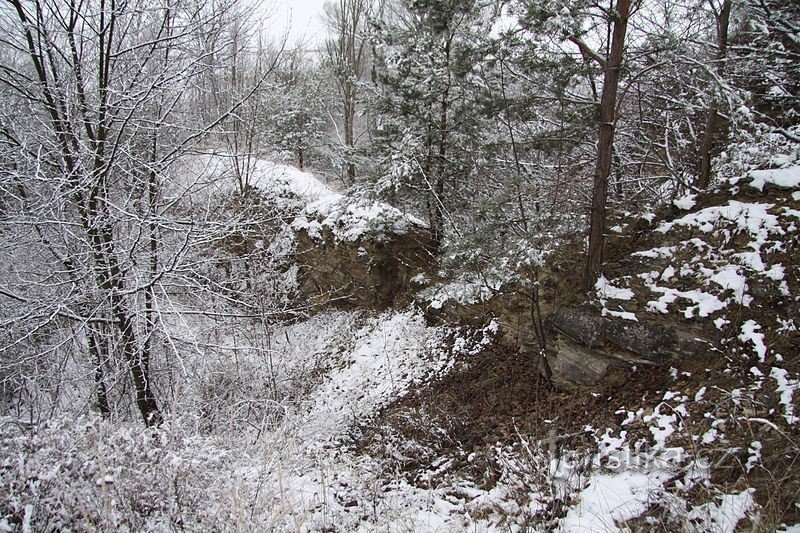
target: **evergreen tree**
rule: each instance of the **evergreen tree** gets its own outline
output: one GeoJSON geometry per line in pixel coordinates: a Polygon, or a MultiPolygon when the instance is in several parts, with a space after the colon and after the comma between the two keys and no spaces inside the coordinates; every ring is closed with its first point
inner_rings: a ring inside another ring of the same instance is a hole
{"type": "Polygon", "coordinates": [[[478,2],[467,0],[414,0],[400,3],[395,12],[376,24],[374,34],[377,77],[381,94],[378,104],[381,115],[376,134],[377,144],[383,158],[383,172],[377,188],[397,201],[409,200],[423,204],[435,242],[440,245],[444,236],[445,225],[459,188],[474,173],[481,130],[477,122],[477,72],[481,63],[481,52],[477,45],[488,24],[485,11],[478,2]]]}

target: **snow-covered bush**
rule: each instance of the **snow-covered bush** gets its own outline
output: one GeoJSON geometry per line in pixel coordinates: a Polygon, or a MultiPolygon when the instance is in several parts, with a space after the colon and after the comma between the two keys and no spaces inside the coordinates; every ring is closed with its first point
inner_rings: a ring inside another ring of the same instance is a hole
{"type": "MultiPolygon", "coordinates": [[[[259,472],[237,472],[237,451],[224,441],[196,436],[184,430],[182,421],[175,420],[158,429],[144,429],[139,425],[105,421],[95,416],[82,416],[75,418],[56,418],[36,428],[21,427],[9,418],[0,419],[0,529],[28,531],[93,530],[115,531],[204,530],[226,531],[260,527],[278,521],[284,511],[275,502],[281,498],[268,485],[257,491],[259,472]]],[[[266,447],[260,451],[266,469],[275,459],[278,449],[266,447]]]]}

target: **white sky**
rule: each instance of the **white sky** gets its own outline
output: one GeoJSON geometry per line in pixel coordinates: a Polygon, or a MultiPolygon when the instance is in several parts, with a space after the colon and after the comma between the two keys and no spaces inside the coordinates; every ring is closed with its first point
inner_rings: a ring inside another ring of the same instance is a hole
{"type": "Polygon", "coordinates": [[[306,46],[319,42],[324,38],[325,28],[322,16],[323,6],[327,0],[266,0],[265,6],[268,12],[273,14],[267,22],[269,27],[268,32],[277,38],[281,38],[288,27],[289,35],[287,46],[293,48],[301,38],[306,40],[306,46]]]}

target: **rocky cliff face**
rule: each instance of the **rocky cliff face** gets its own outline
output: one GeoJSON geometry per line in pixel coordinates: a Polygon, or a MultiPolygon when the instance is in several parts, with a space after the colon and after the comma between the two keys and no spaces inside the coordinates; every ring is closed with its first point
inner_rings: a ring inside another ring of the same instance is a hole
{"type": "Polygon", "coordinates": [[[297,236],[297,260],[299,267],[299,293],[315,305],[360,306],[379,309],[406,304],[410,299],[413,278],[423,272],[430,271],[435,263],[433,252],[433,242],[424,223],[386,204],[341,198],[334,203],[313,204],[292,224],[297,236]]]}
{"type": "Polygon", "coordinates": [[[492,318],[498,323],[500,342],[551,369],[553,381],[569,386],[621,385],[634,366],[672,366],[682,361],[717,357],[721,354],[755,358],[756,363],[782,362],[788,355],[800,352],[797,316],[800,311],[800,272],[798,268],[800,213],[800,169],[791,165],[783,169],[753,171],[712,194],[682,198],[647,225],[638,222],[620,226],[608,252],[617,259],[608,263],[590,294],[579,294],[570,280],[579,278],[578,269],[563,258],[550,257],[545,264],[523,269],[509,279],[480,273],[471,278],[431,281],[437,274],[432,241],[423,222],[386,204],[350,198],[332,192],[308,175],[295,176],[280,188],[271,180],[269,190],[286,190],[285,195],[306,200],[292,224],[299,296],[317,306],[331,305],[380,309],[410,303],[413,298],[433,320],[481,325],[492,318]]]}
{"type": "Polygon", "coordinates": [[[432,318],[472,323],[496,317],[502,343],[541,362],[543,348],[555,382],[568,386],[621,385],[635,366],[680,366],[679,362],[722,360],[721,356],[754,357],[756,363],[782,362],[787,355],[800,353],[800,339],[796,317],[800,312],[800,270],[797,259],[800,249],[800,194],[796,167],[772,171],[756,171],[714,193],[698,198],[691,196],[679,200],[649,224],[632,223],[613,238],[611,251],[618,259],[607,263],[604,274],[589,295],[577,294],[565,278],[579,276],[555,260],[539,268],[535,281],[523,272],[512,283],[490,282],[483,275],[470,282],[445,282],[421,292],[420,302],[432,318]]]}
{"type": "Polygon", "coordinates": [[[800,340],[796,320],[800,307],[800,271],[798,264],[800,221],[800,197],[797,180],[786,179],[787,174],[800,176],[798,166],[781,171],[757,171],[718,192],[699,198],[692,196],[676,201],[675,208],[638,235],[620,235],[619,240],[637,238],[637,242],[624,257],[607,265],[604,273],[582,307],[562,307],[549,317],[555,338],[552,362],[554,376],[566,382],[589,385],[617,379],[618,370],[641,364],[678,366],[678,361],[731,357],[750,360],[757,372],[770,373],[769,364],[783,362],[800,352],[800,340]],[[781,179],[764,182],[771,174],[781,179]]]}

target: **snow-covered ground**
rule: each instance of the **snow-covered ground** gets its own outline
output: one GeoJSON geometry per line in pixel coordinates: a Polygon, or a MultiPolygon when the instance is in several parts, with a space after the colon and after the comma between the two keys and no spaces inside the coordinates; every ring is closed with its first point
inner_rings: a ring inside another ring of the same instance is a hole
{"type": "MultiPolygon", "coordinates": [[[[680,527],[693,531],[733,531],[740,519],[759,516],[751,489],[712,494],[709,484],[709,465],[692,451],[671,442],[692,417],[689,406],[707,392],[666,391],[654,409],[618,410],[622,423],[616,428],[586,426],[584,433],[596,442],[589,450],[554,449],[520,435],[514,444],[498,444],[491,459],[499,472],[496,484],[484,488],[453,470],[447,457],[437,458],[427,466],[427,482],[412,483],[391,469],[391,463],[359,447],[357,428],[380,423],[381,409],[421,386],[456,370],[493,339],[496,326],[468,338],[449,326],[429,326],[420,312],[408,308],[376,314],[364,311],[326,311],[299,322],[272,325],[256,321],[182,316],[176,303],[175,319],[164,323],[173,336],[175,388],[162,392],[171,414],[163,428],[146,430],[136,423],[103,420],[93,416],[55,418],[35,433],[11,419],[0,420],[2,495],[0,530],[58,528],[133,530],[458,531],[516,531],[531,527],[564,531],[616,531],[655,506],[666,509],[662,523],[648,518],[647,527],[680,527]],[[701,505],[688,505],[688,493],[704,489],[714,496],[701,505]]],[[[664,233],[690,225],[703,234],[722,221],[737,225],[751,252],[725,256],[730,261],[700,270],[709,293],[681,291],[664,286],[681,268],[655,273],[644,281],[655,296],[646,312],[662,314],[683,301],[683,315],[704,317],[735,303],[746,305],[744,273],[755,272],[779,283],[782,270],[758,254],[782,234],[778,218],[798,219],[798,214],[786,209],[775,215],[770,204],[730,202],[726,205],[699,210],[658,227],[664,233]]],[[[414,221],[384,205],[351,203],[308,174],[284,165],[258,161],[250,183],[266,191],[290,191],[308,205],[303,223],[350,230],[387,214],[395,223],[414,221]],[[343,213],[355,222],[342,226],[343,213]]],[[[798,381],[776,364],[769,375],[779,385],[786,423],[798,422],[791,406],[798,381]]],[[[602,278],[595,287],[604,306],[629,302],[635,294],[619,280],[602,278]]],[[[747,322],[740,333],[764,361],[763,336],[757,323],[747,322]]],[[[755,185],[796,180],[789,171],[753,174],[755,185]]],[[[748,469],[759,465],[762,444],[754,440],[749,450],[748,469]]],[[[710,443],[721,437],[722,425],[713,423],[701,442],[710,443]]],[[[641,252],[642,256],[670,257],[676,250],[668,247],[641,252]]],[[[637,315],[621,306],[610,314],[635,320],[637,315]]],[[[203,162],[204,170],[226,164],[224,158],[203,162]]],[[[678,206],[689,211],[696,203],[685,198],[678,206]]]]}
{"type": "MultiPolygon", "coordinates": [[[[323,229],[329,229],[337,241],[356,241],[366,235],[379,239],[389,233],[403,234],[415,227],[426,227],[426,222],[383,202],[346,196],[335,191],[311,173],[302,171],[292,166],[265,160],[255,159],[241,163],[247,166],[246,185],[257,189],[278,204],[300,201],[304,209],[292,225],[296,229],[304,229],[311,237],[321,237],[323,229]]],[[[225,194],[234,191],[239,185],[234,167],[234,157],[224,154],[196,155],[184,162],[179,173],[183,174],[182,186],[194,191],[204,191],[208,194],[225,194]]]]}
{"type": "MultiPolygon", "coordinates": [[[[652,504],[676,495],[663,489],[668,480],[683,479],[685,492],[707,481],[707,466],[686,459],[685,450],[667,447],[665,439],[681,425],[679,414],[689,397],[666,394],[664,404],[649,416],[633,413],[627,418],[644,420],[652,429],[656,446],[647,447],[645,441],[628,442],[625,434],[587,428],[588,434],[597,435],[597,451],[582,457],[565,451],[559,457],[528,442],[522,447],[498,447],[495,458],[503,475],[491,489],[477,488],[470,479],[444,475],[428,486],[413,485],[386,468],[386,461],[357,451],[350,433],[354,426],[375,423],[380,409],[419,385],[451,370],[456,359],[466,357],[491,338],[491,330],[479,341],[465,339],[451,344],[461,348],[456,354],[444,349],[444,339],[457,333],[443,326],[429,327],[418,312],[408,311],[389,312],[375,316],[358,312],[329,311],[299,323],[272,328],[270,346],[249,345],[243,336],[223,336],[215,340],[217,362],[192,356],[183,361],[189,375],[201,367],[212,373],[225,367],[229,379],[253,383],[283,383],[282,389],[301,393],[272,397],[265,390],[248,398],[229,397],[231,417],[203,430],[202,405],[216,396],[198,385],[184,389],[174,402],[175,417],[162,429],[146,431],[134,423],[115,424],[92,417],[55,420],[33,440],[5,419],[2,432],[4,485],[32,483],[36,490],[8,495],[32,525],[46,505],[85,506],[102,525],[119,527],[125,519],[127,500],[143,493],[153,499],[154,513],[140,525],[143,529],[163,530],[178,519],[178,506],[184,505],[183,525],[191,531],[205,526],[223,530],[274,528],[282,530],[318,531],[333,528],[344,531],[517,531],[556,499],[567,505],[564,517],[551,524],[561,531],[615,531],[620,523],[638,517],[652,504]],[[240,415],[247,402],[263,406],[275,402],[281,412],[259,418],[240,415]],[[24,449],[38,449],[38,453],[19,455],[24,449]],[[239,375],[229,363],[238,360],[239,375]],[[194,500],[211,495],[204,505],[194,500]],[[533,470],[538,463],[545,473],[533,470]]],[[[691,511],[699,530],[728,530],[754,506],[748,492],[732,494],[691,511]]],[[[431,474],[447,473],[447,461],[433,461],[431,474]]],[[[198,347],[210,340],[197,338],[198,347]]],[[[189,329],[200,330],[196,321],[189,329]]]]}

